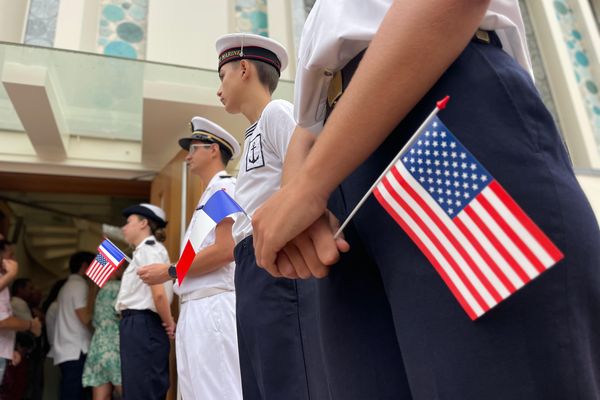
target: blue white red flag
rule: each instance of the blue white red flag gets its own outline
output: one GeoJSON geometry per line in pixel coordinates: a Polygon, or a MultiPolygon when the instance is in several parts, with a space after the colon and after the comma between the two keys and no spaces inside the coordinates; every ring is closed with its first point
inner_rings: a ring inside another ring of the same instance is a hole
{"type": "Polygon", "coordinates": [[[123,262],[126,258],[125,254],[109,240],[105,239],[98,247],[98,254],[94,260],[89,266],[85,273],[89,278],[102,288],[106,282],[123,262]]]}
{"type": "Polygon", "coordinates": [[[208,199],[205,204],[197,209],[193,218],[189,238],[185,245],[180,258],[176,266],[177,277],[180,286],[202,244],[209,233],[225,218],[233,214],[245,211],[223,190],[219,190],[208,199]]]}
{"type": "Polygon", "coordinates": [[[471,319],[476,319],[562,259],[563,254],[517,204],[494,178],[456,138],[436,116],[408,148],[375,189],[375,196],[379,202],[412,239],[433,265],[471,319]]]}

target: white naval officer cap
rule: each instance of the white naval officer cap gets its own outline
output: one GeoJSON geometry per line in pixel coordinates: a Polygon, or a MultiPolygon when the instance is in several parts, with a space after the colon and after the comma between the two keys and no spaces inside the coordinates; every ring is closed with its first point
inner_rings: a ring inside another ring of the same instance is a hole
{"type": "Polygon", "coordinates": [[[157,223],[158,228],[164,228],[167,224],[166,215],[164,211],[159,207],[151,204],[145,203],[141,203],[139,204],[130,206],[126,208],[122,211],[123,216],[128,217],[133,214],[142,216],[150,219],[157,223]]]}
{"type": "Polygon", "coordinates": [[[230,158],[236,158],[240,152],[240,146],[235,137],[228,132],[223,128],[217,124],[205,118],[197,116],[192,118],[192,119],[190,124],[193,136],[179,139],[179,145],[185,150],[189,151],[192,141],[197,140],[204,142],[218,144],[222,150],[229,154],[230,158]]]}
{"type": "Polygon", "coordinates": [[[279,74],[287,67],[288,61],[288,55],[284,46],[275,40],[259,35],[248,33],[232,33],[219,37],[216,42],[216,49],[219,56],[219,60],[218,69],[220,70],[223,65],[229,62],[243,59],[247,59],[261,61],[271,65],[276,69],[279,74]]]}

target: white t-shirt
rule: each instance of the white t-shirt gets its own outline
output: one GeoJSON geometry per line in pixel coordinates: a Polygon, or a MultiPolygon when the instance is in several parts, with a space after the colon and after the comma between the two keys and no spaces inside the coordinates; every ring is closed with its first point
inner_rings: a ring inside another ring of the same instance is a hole
{"type": "MultiPolygon", "coordinates": [[[[227,290],[234,290],[234,281],[235,263],[232,262],[208,274],[197,277],[186,276],[181,286],[177,283],[174,284],[174,291],[179,295],[189,293],[202,288],[219,288],[227,290]]],[[[198,203],[197,208],[204,205],[211,196],[216,192],[220,190],[225,190],[231,197],[235,197],[236,183],[235,178],[229,177],[226,171],[222,170],[213,176],[207,186],[198,203]]],[[[215,230],[213,229],[205,238],[200,247],[200,251],[205,248],[215,243],[215,230]]],[[[197,216],[198,211],[195,211],[191,221],[184,236],[181,246],[182,251],[189,238],[192,225],[197,216]]],[[[236,215],[231,216],[235,221],[236,215]]]]}
{"type": "MultiPolygon", "coordinates": [[[[273,194],[280,188],[283,163],[290,139],[296,124],[293,118],[293,105],[285,100],[273,100],[266,106],[257,122],[253,124],[246,130],[243,151],[238,174],[236,188],[236,200],[245,211],[250,216],[273,194]]],[[[246,237],[252,234],[252,228],[251,221],[243,215],[239,215],[233,227],[233,236],[236,244],[246,237]]]]}
{"type": "Polygon", "coordinates": [[[57,298],[58,306],[58,316],[55,327],[55,334],[53,339],[54,359],[55,365],[65,362],[79,359],[81,353],[88,353],[89,345],[91,338],[91,332],[80,320],[76,314],[75,310],[85,308],[87,304],[88,285],[84,277],[78,274],[71,274],[65,284],[61,289],[57,298]]]}
{"type": "MultiPolygon", "coordinates": [[[[308,129],[317,135],[321,131],[325,117],[327,93],[333,72],[339,71],[351,60],[368,46],[379,27],[393,0],[320,0],[315,3],[304,25],[298,53],[298,64],[295,82],[295,119],[299,125],[308,129]]],[[[493,30],[498,34],[505,51],[523,66],[533,76],[526,40],[525,31],[519,7],[518,0],[492,0],[480,25],[480,29],[493,30]]]]}
{"type": "Polygon", "coordinates": [[[13,296],[10,300],[13,314],[16,317],[20,319],[29,320],[33,319],[33,317],[29,306],[26,301],[18,297],[13,296]]]}
{"type": "MultiPolygon", "coordinates": [[[[0,329],[0,358],[8,359],[12,359],[15,343],[15,330],[0,329]]],[[[4,320],[12,316],[12,310],[10,298],[9,288],[5,286],[0,292],[0,320],[4,320]]]]}
{"type": "Polygon", "coordinates": [[[55,334],[57,317],[58,317],[58,303],[55,299],[48,308],[45,315],[46,337],[48,342],[50,346],[50,349],[47,355],[48,358],[54,358],[54,350],[53,343],[55,334]]]}
{"type": "MultiPolygon", "coordinates": [[[[116,311],[120,312],[127,309],[141,310],[148,309],[157,312],[154,302],[150,286],[146,285],[139,277],[137,273],[138,268],[155,263],[161,263],[168,264],[170,263],[167,251],[163,244],[157,241],[155,237],[151,235],[143,240],[134,251],[131,262],[127,267],[123,275],[119,292],[115,306],[116,311]]],[[[163,284],[170,305],[173,296],[172,281],[164,282],[163,284]]]]}

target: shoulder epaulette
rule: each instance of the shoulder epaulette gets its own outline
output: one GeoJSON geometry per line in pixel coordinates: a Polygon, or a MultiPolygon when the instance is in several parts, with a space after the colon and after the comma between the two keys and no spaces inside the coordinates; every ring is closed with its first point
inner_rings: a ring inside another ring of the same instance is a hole
{"type": "Polygon", "coordinates": [[[228,178],[232,178],[232,176],[226,175],[222,175],[224,176],[219,176],[219,178],[224,179],[228,178]]]}
{"type": "Polygon", "coordinates": [[[153,240],[149,240],[144,243],[147,244],[151,246],[155,244],[156,242],[153,240]]]}

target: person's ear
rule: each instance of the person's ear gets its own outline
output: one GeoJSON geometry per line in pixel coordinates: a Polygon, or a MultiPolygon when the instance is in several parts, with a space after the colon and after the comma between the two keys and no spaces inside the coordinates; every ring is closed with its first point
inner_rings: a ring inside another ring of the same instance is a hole
{"type": "Polygon", "coordinates": [[[240,61],[240,68],[241,78],[244,80],[248,79],[250,76],[250,63],[249,61],[244,59],[240,61]]]}
{"type": "Polygon", "coordinates": [[[218,144],[212,144],[210,150],[211,148],[211,157],[213,158],[215,158],[220,155],[219,154],[220,151],[219,146],[218,144]]]}

